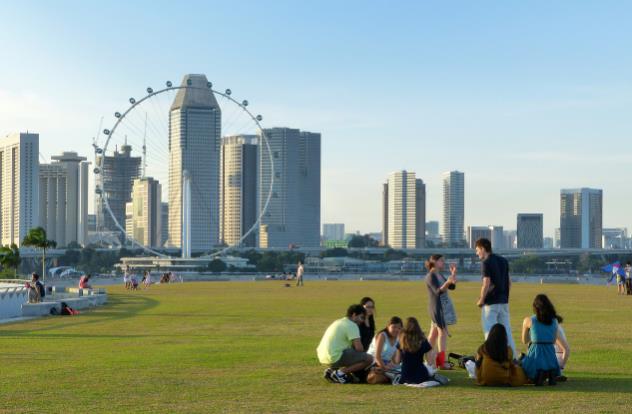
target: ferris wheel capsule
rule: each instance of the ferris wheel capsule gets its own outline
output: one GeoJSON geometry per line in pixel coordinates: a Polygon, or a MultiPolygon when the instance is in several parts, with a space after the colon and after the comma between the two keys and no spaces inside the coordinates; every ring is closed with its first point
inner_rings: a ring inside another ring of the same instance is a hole
{"type": "Polygon", "coordinates": [[[135,104],[136,101],[133,97],[129,99],[129,101],[131,104],[135,104]]]}
{"type": "Polygon", "coordinates": [[[117,118],[120,118],[121,117],[121,113],[119,112],[115,112],[114,116],[117,118]]]}
{"type": "Polygon", "coordinates": [[[263,117],[261,115],[257,115],[256,117],[257,121],[262,121],[263,117]]]}
{"type": "Polygon", "coordinates": [[[149,86],[146,90],[148,94],[152,94],[153,93],[153,89],[150,87],[149,86]]]}
{"type": "Polygon", "coordinates": [[[98,187],[95,189],[95,193],[99,195],[103,194],[102,193],[102,189],[98,187]]]}
{"type": "Polygon", "coordinates": [[[96,146],[95,151],[97,154],[101,154],[103,153],[103,149],[97,147],[96,146]]]}
{"type": "Polygon", "coordinates": [[[207,82],[207,88],[211,89],[213,85],[212,82],[207,82]]]}
{"type": "Polygon", "coordinates": [[[231,89],[226,89],[225,94],[230,96],[232,92],[231,89]]]}
{"type": "Polygon", "coordinates": [[[110,134],[110,130],[106,129],[104,129],[103,132],[105,135],[109,135],[110,134]]]}
{"type": "Polygon", "coordinates": [[[172,88],[172,83],[171,81],[167,81],[166,84],[166,86],[170,88],[171,86],[172,88]]]}
{"type": "Polygon", "coordinates": [[[94,174],[100,174],[101,171],[100,168],[96,167],[93,170],[94,174]]]}
{"type": "Polygon", "coordinates": [[[243,100],[242,103],[242,105],[245,106],[243,107],[248,106],[248,104],[249,104],[247,100],[243,100]]]}

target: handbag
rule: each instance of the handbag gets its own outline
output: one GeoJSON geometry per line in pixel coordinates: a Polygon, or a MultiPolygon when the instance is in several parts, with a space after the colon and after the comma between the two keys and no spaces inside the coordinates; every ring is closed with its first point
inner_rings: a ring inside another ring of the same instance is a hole
{"type": "Polygon", "coordinates": [[[455,309],[453,303],[448,295],[444,293],[439,296],[443,313],[444,319],[446,325],[452,325],[456,324],[457,320],[455,309]]]}

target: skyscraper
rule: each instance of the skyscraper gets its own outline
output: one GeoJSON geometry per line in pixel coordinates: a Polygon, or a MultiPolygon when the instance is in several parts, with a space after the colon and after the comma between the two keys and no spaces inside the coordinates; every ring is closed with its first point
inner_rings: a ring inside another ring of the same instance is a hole
{"type": "Polygon", "coordinates": [[[383,232],[386,236],[387,244],[393,248],[402,249],[424,248],[425,244],[425,185],[421,179],[416,179],[416,173],[405,171],[392,172],[382,190],[386,197],[384,221],[387,226],[383,232]]]}
{"type": "Polygon", "coordinates": [[[335,241],[341,241],[345,239],[345,227],[344,223],[323,223],[323,240],[326,241],[332,240],[335,241]]]}
{"type": "Polygon", "coordinates": [[[39,172],[39,225],[46,230],[48,238],[56,241],[58,246],[64,247],[73,242],[83,245],[86,241],[88,234],[88,174],[89,164],[84,157],[78,156],[77,152],[65,152],[61,155],[51,157],[54,162],[50,164],[41,164],[39,172]]]}
{"type": "Polygon", "coordinates": [[[602,211],[603,193],[601,189],[579,188],[581,189],[562,189],[560,196],[560,212],[561,248],[602,248],[602,211]]]}
{"type": "Polygon", "coordinates": [[[261,221],[259,243],[261,248],[278,247],[286,247],[293,245],[304,247],[316,247],[320,246],[321,135],[289,128],[273,128],[264,130],[272,152],[274,167],[273,172],[265,142],[260,140],[259,163],[259,212],[263,209],[268,195],[273,173],[274,175],[274,186],[268,209],[261,221]]]}
{"type": "Polygon", "coordinates": [[[517,214],[517,248],[533,248],[538,249],[543,248],[543,214],[517,214]]]}
{"type": "Polygon", "coordinates": [[[493,249],[497,250],[501,250],[507,248],[504,235],[504,230],[503,226],[495,225],[489,225],[490,235],[490,240],[492,244],[493,249]]]}
{"type": "MultiPolygon", "coordinates": [[[[242,136],[223,137],[222,142],[220,160],[221,167],[220,176],[220,242],[230,246],[236,245],[245,234],[255,223],[257,219],[257,197],[258,141],[256,136],[250,135],[240,135],[242,136]]],[[[251,247],[256,247],[256,229],[241,243],[242,246],[251,247]]]]}
{"type": "Polygon", "coordinates": [[[464,173],[457,171],[443,173],[443,211],[442,234],[444,241],[448,247],[452,247],[462,245],[464,241],[464,173]]]}
{"type": "Polygon", "coordinates": [[[161,200],[162,192],[162,187],[160,183],[151,177],[145,177],[134,180],[132,194],[132,200],[126,204],[126,210],[127,214],[126,221],[126,231],[127,235],[143,246],[157,248],[162,246],[162,204],[161,200]]]}
{"type": "MultiPolygon", "coordinates": [[[[491,241],[492,236],[492,232],[489,226],[467,226],[467,236],[469,247],[474,250],[476,241],[481,238],[485,238],[491,241]]],[[[494,247],[492,243],[492,248],[494,247]]]]}
{"type": "Polygon", "coordinates": [[[382,235],[381,246],[389,246],[388,233],[388,210],[389,212],[388,203],[388,192],[389,194],[388,185],[388,181],[382,185],[382,235]]]}
{"type": "Polygon", "coordinates": [[[187,171],[190,176],[191,188],[190,213],[190,233],[191,251],[208,251],[219,242],[219,184],[220,164],[221,110],[205,76],[200,74],[189,74],[184,77],[181,85],[191,87],[179,90],[170,109],[169,120],[169,229],[168,244],[173,247],[182,247],[183,187],[183,174],[187,171]]]}
{"type": "Polygon", "coordinates": [[[2,246],[14,243],[19,246],[23,238],[31,228],[38,226],[39,169],[39,134],[26,132],[11,134],[0,140],[0,233],[2,246]]]}
{"type": "Polygon", "coordinates": [[[114,220],[107,210],[104,203],[103,198],[107,198],[108,204],[114,216],[121,227],[125,228],[126,209],[126,203],[131,200],[131,192],[134,179],[139,178],[141,173],[141,157],[134,157],[131,155],[132,147],[126,144],[121,146],[120,153],[116,147],[112,156],[102,155],[99,158],[103,157],[102,161],[98,159],[96,163],[102,165],[101,177],[103,188],[103,197],[97,198],[97,204],[95,210],[97,218],[97,231],[105,231],[120,232],[120,230],[115,224],[114,220]]]}

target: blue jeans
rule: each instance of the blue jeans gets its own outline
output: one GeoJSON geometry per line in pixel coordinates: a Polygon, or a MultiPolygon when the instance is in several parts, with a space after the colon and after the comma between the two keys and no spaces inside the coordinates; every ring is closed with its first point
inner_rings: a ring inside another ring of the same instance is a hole
{"type": "Polygon", "coordinates": [[[496,323],[500,323],[505,327],[508,339],[508,346],[511,347],[514,357],[517,358],[515,343],[513,339],[510,322],[509,307],[507,303],[503,304],[483,305],[481,314],[482,326],[485,338],[486,339],[491,329],[496,323]]]}

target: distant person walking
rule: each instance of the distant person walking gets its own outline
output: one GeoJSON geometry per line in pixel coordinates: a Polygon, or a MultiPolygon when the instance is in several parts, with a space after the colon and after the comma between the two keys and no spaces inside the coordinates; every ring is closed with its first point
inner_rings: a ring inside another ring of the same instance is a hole
{"type": "Polygon", "coordinates": [[[509,306],[509,295],[511,284],[508,261],[500,255],[493,254],[491,242],[485,238],[481,238],[476,241],[475,246],[477,255],[481,261],[481,269],[482,283],[480,295],[477,305],[482,308],[481,316],[483,332],[486,340],[491,329],[496,323],[500,323],[505,327],[508,340],[508,344],[512,350],[513,356],[517,355],[515,343],[513,339],[510,321],[509,306]]]}
{"type": "Polygon", "coordinates": [[[425,281],[428,292],[429,302],[429,312],[431,320],[431,327],[428,337],[428,341],[431,345],[433,349],[437,350],[436,357],[436,366],[440,369],[452,369],[451,364],[446,361],[447,339],[449,334],[447,325],[456,324],[456,314],[452,303],[448,295],[448,290],[456,288],[456,265],[452,264],[450,266],[451,275],[446,279],[442,273],[445,267],[445,261],[442,255],[436,254],[430,257],[425,263],[428,273],[425,278],[425,281]]]}
{"type": "Polygon", "coordinates": [[[628,261],[626,264],[625,269],[624,267],[626,278],[626,289],[627,295],[632,295],[632,262],[628,261]]]}
{"type": "Polygon", "coordinates": [[[303,282],[304,268],[303,264],[300,260],[298,263],[296,275],[296,280],[297,280],[296,284],[297,288],[299,286],[303,286],[303,282]]]}

